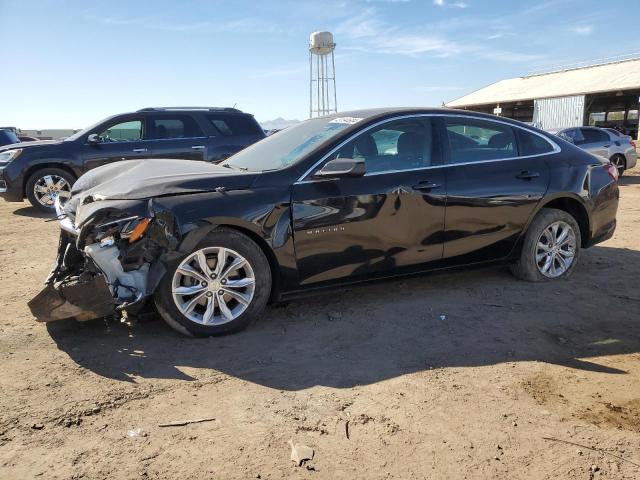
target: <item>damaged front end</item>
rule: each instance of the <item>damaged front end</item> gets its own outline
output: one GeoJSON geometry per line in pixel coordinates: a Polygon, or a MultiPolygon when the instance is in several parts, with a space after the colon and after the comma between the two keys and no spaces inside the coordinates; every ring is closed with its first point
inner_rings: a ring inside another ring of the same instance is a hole
{"type": "Polygon", "coordinates": [[[27,304],[38,321],[45,322],[67,319],[73,319],[82,321],[113,315],[119,312],[136,313],[143,307],[148,296],[152,294],[165,272],[163,254],[174,251],[178,244],[178,235],[173,215],[155,207],[153,200],[101,200],[89,197],[77,197],[71,199],[63,209],[58,203],[56,209],[60,220],[61,232],[56,263],[45,283],[45,288],[27,304]]]}

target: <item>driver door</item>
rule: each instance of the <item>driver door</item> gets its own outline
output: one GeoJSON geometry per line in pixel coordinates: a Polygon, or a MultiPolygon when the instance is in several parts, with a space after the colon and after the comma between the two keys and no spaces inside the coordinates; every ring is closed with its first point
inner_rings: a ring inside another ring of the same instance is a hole
{"type": "Polygon", "coordinates": [[[135,159],[148,158],[152,157],[151,142],[145,139],[145,118],[141,117],[120,118],[110,124],[101,126],[98,130],[91,133],[98,133],[99,143],[95,144],[89,144],[85,142],[82,155],[84,171],[103,165],[117,161],[135,159]]]}
{"type": "Polygon", "coordinates": [[[429,118],[415,117],[391,121],[359,134],[327,158],[359,158],[364,160],[367,172],[364,176],[326,179],[315,179],[312,174],[294,185],[292,195],[294,239],[300,285],[308,285],[348,277],[355,279],[412,269],[442,258],[445,202],[445,188],[439,141],[435,141],[436,131],[429,118]]]}

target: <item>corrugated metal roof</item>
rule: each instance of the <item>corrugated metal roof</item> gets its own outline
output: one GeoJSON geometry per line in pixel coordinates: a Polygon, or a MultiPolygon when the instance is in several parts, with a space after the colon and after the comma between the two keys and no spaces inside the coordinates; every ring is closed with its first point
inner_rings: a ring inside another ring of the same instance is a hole
{"type": "Polygon", "coordinates": [[[640,58],[621,62],[593,66],[557,72],[502,80],[445,104],[449,107],[460,107],[490,104],[585,94],[619,90],[640,89],[640,58]]]}

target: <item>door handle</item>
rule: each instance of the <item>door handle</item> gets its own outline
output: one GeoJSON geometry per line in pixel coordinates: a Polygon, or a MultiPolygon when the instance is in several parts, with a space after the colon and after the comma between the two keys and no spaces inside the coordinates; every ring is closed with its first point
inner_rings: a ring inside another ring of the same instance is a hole
{"type": "Polygon", "coordinates": [[[195,146],[190,147],[194,150],[204,150],[205,148],[205,146],[203,145],[199,145],[195,146]]]}
{"type": "Polygon", "coordinates": [[[138,148],[131,150],[136,153],[143,153],[148,151],[148,149],[146,148],[138,148]]]}
{"type": "Polygon", "coordinates": [[[413,190],[425,191],[429,191],[440,187],[440,184],[433,183],[428,181],[422,181],[417,184],[412,186],[413,190]]]}
{"type": "Polygon", "coordinates": [[[516,178],[526,180],[531,180],[531,179],[540,177],[540,176],[539,172],[527,171],[526,169],[525,171],[521,171],[517,176],[516,174],[516,178]]]}

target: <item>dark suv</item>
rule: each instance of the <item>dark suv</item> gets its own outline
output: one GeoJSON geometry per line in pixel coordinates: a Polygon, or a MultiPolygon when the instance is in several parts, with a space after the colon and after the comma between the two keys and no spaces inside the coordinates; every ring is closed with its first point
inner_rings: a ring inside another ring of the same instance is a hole
{"type": "Polygon", "coordinates": [[[59,197],[63,201],[69,197],[71,187],[78,177],[92,168],[122,160],[162,158],[201,160],[217,163],[266,136],[253,116],[233,108],[184,107],[180,108],[145,108],[133,113],[122,114],[110,117],[63,140],[30,142],[0,147],[0,194],[6,201],[21,201],[26,197],[37,209],[54,212],[54,200],[59,197]]]}

